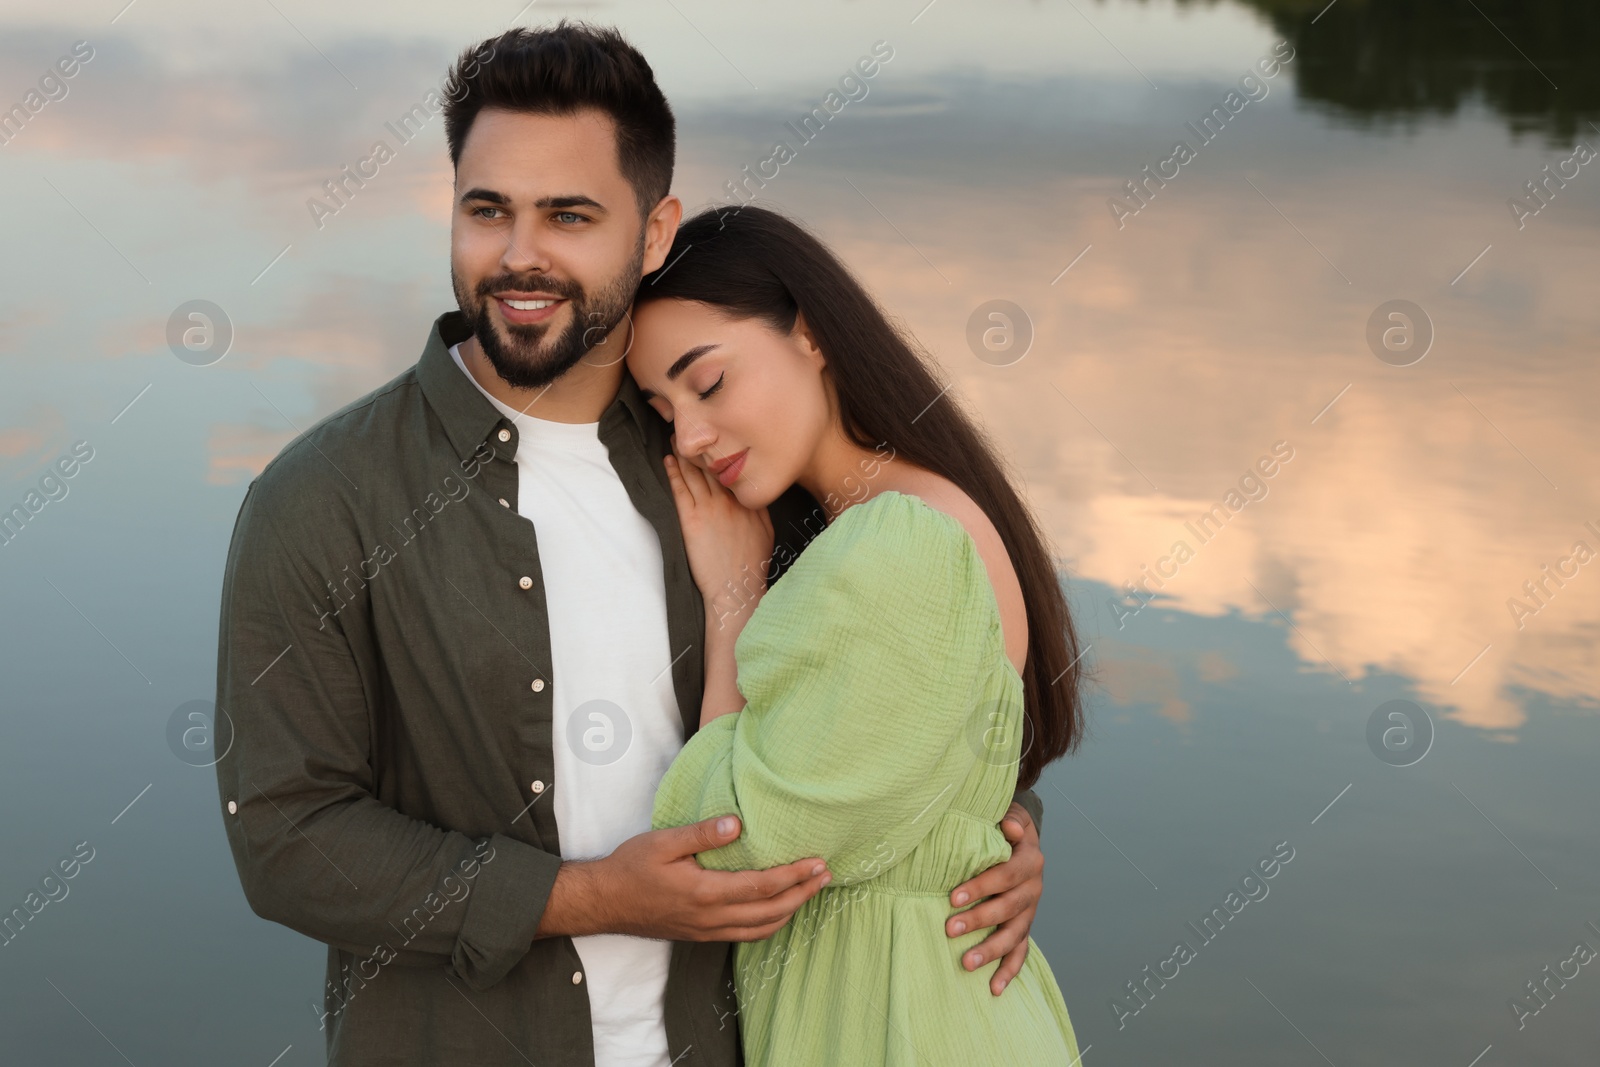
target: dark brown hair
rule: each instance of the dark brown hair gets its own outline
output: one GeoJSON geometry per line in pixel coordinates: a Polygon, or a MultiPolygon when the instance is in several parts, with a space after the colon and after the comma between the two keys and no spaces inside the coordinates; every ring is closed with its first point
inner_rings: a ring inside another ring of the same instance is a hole
{"type": "Polygon", "coordinates": [[[569,115],[589,107],[603,111],[615,122],[619,169],[633,186],[642,216],[647,214],[670,190],[675,158],[675,119],[646,59],[614,29],[569,23],[565,18],[553,27],[540,29],[514,28],[462,52],[443,84],[445,133],[452,164],[458,163],[464,141],[478,113],[487,107],[537,114],[569,115]]]}
{"type": "Polygon", "coordinates": [[[683,222],[662,268],[644,277],[635,300],[640,304],[665,298],[701,302],[739,318],[755,318],[788,333],[801,313],[825,359],[837,396],[843,430],[858,446],[871,450],[886,442],[899,458],[949,479],[983,509],[1001,536],[1021,585],[1030,630],[1024,679],[1027,726],[1018,778],[1019,787],[1032,788],[1044,766],[1078,747],[1084,731],[1079,643],[1056,567],[1042,531],[1011,482],[998,453],[982,431],[949,396],[929,404],[944,391],[914,341],[897,329],[845,266],[817,237],[781,214],[763,207],[713,208],[683,222]]]}

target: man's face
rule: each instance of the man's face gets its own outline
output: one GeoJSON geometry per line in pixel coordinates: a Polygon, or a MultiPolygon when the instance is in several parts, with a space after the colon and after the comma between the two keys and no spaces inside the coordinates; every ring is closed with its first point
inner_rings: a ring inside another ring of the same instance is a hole
{"type": "MultiPolygon", "coordinates": [[[[594,109],[562,116],[528,114],[490,108],[479,113],[467,134],[456,168],[456,201],[452,216],[451,273],[455,296],[487,358],[502,379],[514,387],[535,388],[549,384],[575,365],[625,317],[641,275],[659,266],[664,254],[655,225],[643,224],[632,186],[619,169],[614,124],[607,114],[594,109]]],[[[664,238],[669,246],[677,220],[675,212],[664,238]]]]}

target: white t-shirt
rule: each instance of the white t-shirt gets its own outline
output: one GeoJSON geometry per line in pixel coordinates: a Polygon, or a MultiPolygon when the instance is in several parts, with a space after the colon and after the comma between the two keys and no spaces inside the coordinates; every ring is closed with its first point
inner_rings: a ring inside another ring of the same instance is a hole
{"type": "MultiPolygon", "coordinates": [[[[625,839],[650,829],[653,798],[662,777],[684,743],[683,725],[673,686],[662,555],[653,526],[635,509],[598,436],[599,423],[571,424],[539,419],[518,412],[490,396],[467,370],[456,345],[450,351],[466,375],[518,429],[516,511],[534,524],[548,608],[553,692],[554,807],[563,860],[606,856],[625,839]]],[[[584,966],[598,1067],[669,1067],[663,1005],[671,942],[604,933],[572,938],[584,966]]]]}

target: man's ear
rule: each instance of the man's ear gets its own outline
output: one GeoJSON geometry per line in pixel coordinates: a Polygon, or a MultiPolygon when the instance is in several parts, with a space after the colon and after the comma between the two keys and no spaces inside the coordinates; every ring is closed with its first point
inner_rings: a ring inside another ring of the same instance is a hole
{"type": "Polygon", "coordinates": [[[826,358],[812,333],[809,325],[806,321],[803,312],[797,311],[795,322],[790,335],[801,346],[803,354],[819,367],[826,366],[826,358]]]}
{"type": "Polygon", "coordinates": [[[645,244],[642,273],[648,274],[662,266],[672,245],[683,214],[682,200],[670,194],[661,199],[645,220],[645,244]]]}

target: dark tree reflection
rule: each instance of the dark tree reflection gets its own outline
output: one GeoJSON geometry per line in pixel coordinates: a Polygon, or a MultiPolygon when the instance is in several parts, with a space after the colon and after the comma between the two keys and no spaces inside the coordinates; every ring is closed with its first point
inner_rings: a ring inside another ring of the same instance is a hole
{"type": "MultiPolygon", "coordinates": [[[[1600,0],[1337,0],[1329,8],[1326,0],[1228,0],[1255,10],[1295,47],[1297,56],[1290,66],[1302,101],[1358,125],[1413,123],[1451,114],[1475,100],[1502,117],[1515,134],[1538,133],[1554,144],[1572,145],[1576,138],[1600,136],[1591,122],[1600,125],[1600,0]]],[[[1220,0],[1177,0],[1181,6],[1214,6],[1220,0]]]]}

